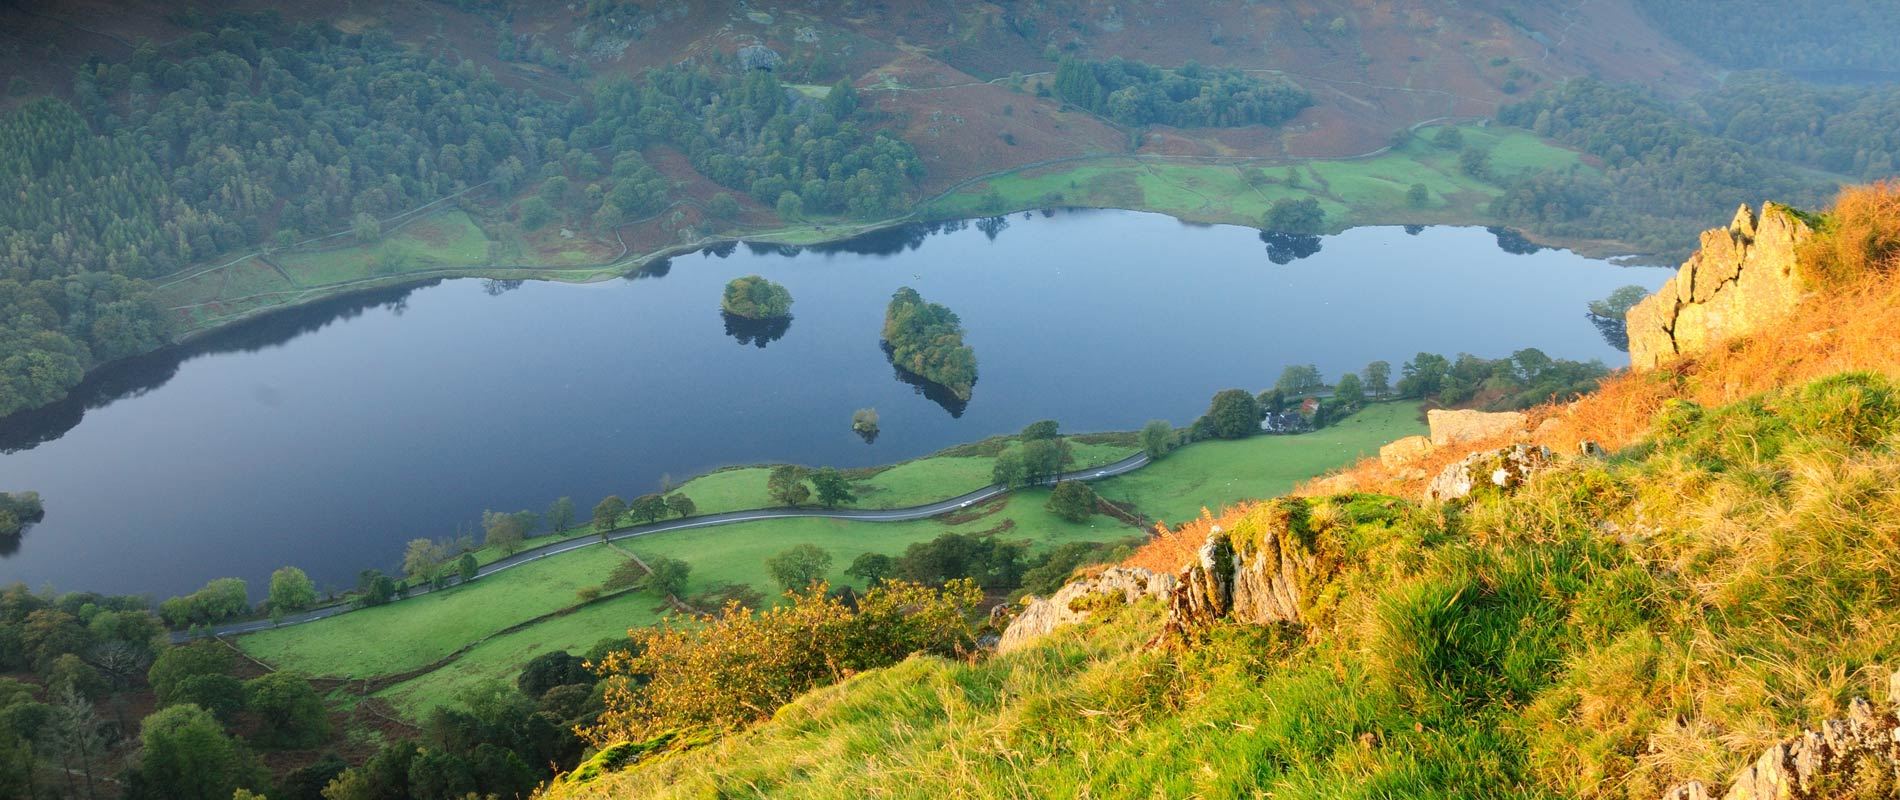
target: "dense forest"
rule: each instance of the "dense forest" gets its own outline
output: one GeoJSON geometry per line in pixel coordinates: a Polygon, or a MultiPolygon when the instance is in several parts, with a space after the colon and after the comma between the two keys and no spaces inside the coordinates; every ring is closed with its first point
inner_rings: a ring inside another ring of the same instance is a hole
{"type": "Polygon", "coordinates": [[[1116,58],[1106,61],[1062,60],[1056,72],[1055,93],[1064,100],[1127,125],[1163,124],[1179,127],[1230,127],[1256,124],[1276,125],[1288,120],[1313,103],[1308,92],[1285,80],[1253,78],[1237,70],[1208,68],[1192,63],[1171,72],[1149,64],[1116,58]]]}
{"type": "Polygon", "coordinates": [[[1784,0],[1638,0],[1637,5],[1659,28],[1704,58],[1731,68],[1776,68],[1798,70],[1900,70],[1900,18],[1889,5],[1871,2],[1788,2],[1784,0]]]}
{"type": "Polygon", "coordinates": [[[781,217],[794,219],[808,213],[871,215],[897,210],[924,168],[909,144],[884,132],[870,132],[871,112],[861,106],[855,89],[845,80],[838,83],[820,100],[787,89],[769,69],[718,68],[704,64],[684,64],[649,72],[643,81],[608,80],[595,89],[595,122],[575,132],[571,144],[610,144],[623,151],[663,142],[686,152],[697,171],[721,185],[748,193],[760,202],[774,207],[781,217]]]}
{"type": "Polygon", "coordinates": [[[1716,135],[1753,146],[1760,155],[1838,173],[1854,179],[1871,180],[1893,176],[1900,161],[1900,86],[1889,84],[1864,87],[1828,87],[1802,82],[1775,72],[1753,72],[1731,76],[1721,88],[1695,97],[1694,105],[1707,118],[1709,130],[1716,135]]]}
{"type": "Polygon", "coordinates": [[[949,390],[960,400],[969,401],[977,373],[974,351],[963,343],[963,330],[959,317],[944,305],[927,302],[911,287],[902,287],[895,293],[888,307],[883,328],[883,338],[894,365],[949,390]]]}
{"type": "Polygon", "coordinates": [[[446,63],[396,46],[385,33],[347,34],[327,25],[285,25],[270,15],[189,19],[204,29],[159,48],[147,42],[120,63],[95,62],[76,73],[70,102],[44,98],[0,119],[0,191],[10,198],[0,213],[0,414],[57,400],[94,364],[154,349],[170,336],[162,311],[151,300],[145,279],[169,275],[190,264],[262,244],[285,245],[365,219],[381,218],[471,186],[492,182],[505,194],[540,166],[549,142],[565,135],[571,110],[504,87],[473,65],[446,63]]]}
{"type": "Polygon", "coordinates": [[[1706,132],[1685,118],[1687,114],[1636,88],[1580,79],[1499,111],[1499,120],[1576,147],[1601,161],[1601,172],[1580,168],[1530,173],[1513,179],[1491,211],[1502,220],[1527,225],[1549,234],[1620,239],[1675,259],[1686,256],[1696,231],[1728,215],[1740,204],[1774,196],[1796,205],[1818,205],[1832,187],[1815,178],[1802,176],[1786,165],[1764,159],[1748,145],[1706,132]]]}
{"type": "Polygon", "coordinates": [[[1900,163],[1900,88],[1890,85],[1855,87],[1816,85],[1773,71],[1734,74],[1720,87],[1674,104],[1635,87],[1580,79],[1499,111],[1499,120],[1578,148],[1600,160],[1601,168],[1523,173],[1507,182],[1505,195],[1491,207],[1496,217],[1550,234],[1621,239],[1673,258],[1683,257],[1696,232],[1741,204],[1772,196],[1803,207],[1823,204],[1836,182],[1807,170],[1819,170],[1856,181],[1891,177],[1900,163]]]}

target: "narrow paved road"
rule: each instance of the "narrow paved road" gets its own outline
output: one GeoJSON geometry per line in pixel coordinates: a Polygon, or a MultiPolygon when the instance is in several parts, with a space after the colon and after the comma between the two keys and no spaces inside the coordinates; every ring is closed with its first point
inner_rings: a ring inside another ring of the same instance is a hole
{"type": "MultiPolygon", "coordinates": [[[[930,504],[886,510],[785,508],[726,512],[618,529],[608,534],[608,539],[615,541],[668,532],[772,519],[803,518],[841,519],[868,522],[896,522],[920,520],[960,510],[1008,493],[1010,489],[1000,485],[992,485],[966,494],[930,504]]],[[[315,621],[339,615],[354,610],[349,604],[336,604],[286,616],[276,622],[266,619],[225,624],[196,634],[183,631],[172,633],[172,640],[178,642],[202,636],[232,636],[315,621]]],[[[527,549],[479,568],[476,579],[546,558],[603,543],[598,535],[567,539],[527,549]]],[[[1146,454],[1139,453],[1114,463],[1062,473],[1044,485],[1062,480],[1097,481],[1134,471],[1151,463],[1146,454]]],[[[408,592],[405,599],[428,594],[432,589],[418,586],[408,592]]]]}

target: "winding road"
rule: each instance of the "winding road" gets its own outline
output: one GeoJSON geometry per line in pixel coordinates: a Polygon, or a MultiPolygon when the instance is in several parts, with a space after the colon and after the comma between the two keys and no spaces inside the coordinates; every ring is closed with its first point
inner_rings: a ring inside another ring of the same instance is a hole
{"type": "MultiPolygon", "coordinates": [[[[773,519],[804,518],[838,519],[866,522],[901,522],[925,519],[961,510],[1009,493],[1009,487],[992,485],[935,503],[896,509],[830,509],[778,508],[726,512],[616,529],[607,535],[606,540],[616,541],[662,533],[773,519]]],[[[177,631],[171,634],[174,643],[206,636],[234,636],[325,619],[355,610],[349,603],[339,603],[285,616],[275,621],[266,619],[235,622],[195,632],[177,631]]],[[[475,580],[549,557],[604,543],[599,535],[570,538],[527,549],[478,568],[475,580]]],[[[1150,464],[1150,458],[1143,452],[1109,464],[1061,473],[1039,483],[1046,485],[1065,480],[1096,481],[1128,473],[1150,464]]],[[[427,587],[412,588],[403,599],[425,595],[433,590],[427,587]]],[[[443,588],[459,585],[455,580],[443,588]]]]}

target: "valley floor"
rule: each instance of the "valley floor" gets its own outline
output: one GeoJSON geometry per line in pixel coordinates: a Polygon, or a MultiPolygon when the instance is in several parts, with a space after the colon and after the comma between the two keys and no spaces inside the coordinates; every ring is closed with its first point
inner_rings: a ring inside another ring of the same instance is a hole
{"type": "MultiPolygon", "coordinates": [[[[1069,542],[1137,541],[1146,531],[1099,514],[1082,523],[1066,521],[1045,509],[1050,491],[1032,487],[942,518],[906,522],[878,523],[828,519],[781,519],[643,536],[611,547],[588,547],[536,561],[457,587],[309,623],[243,636],[235,642],[248,654],[281,669],[348,681],[339,699],[357,702],[364,694],[390,704],[398,715],[415,721],[483,682],[510,680],[528,658],[556,648],[578,653],[631,627],[654,624],[671,612],[661,598],[645,590],[591,598],[615,567],[625,562],[621,548],[645,558],[669,556],[692,564],[688,595],[724,584],[741,584],[770,596],[776,593],[764,560],[796,544],[814,544],[832,556],[831,584],[863,586],[843,571],[865,551],[892,555],[945,533],[989,534],[1030,543],[1035,553],[1069,542]]],[[[1398,402],[1375,404],[1334,426],[1309,434],[1194,443],[1134,473],[1094,484],[1100,496],[1160,521],[1177,523],[1239,500],[1284,493],[1298,482],[1371,454],[1386,441],[1424,431],[1416,407],[1398,402]]],[[[878,471],[859,482],[866,507],[901,505],[963,493],[987,483],[994,450],[980,444],[878,471]]],[[[763,506],[764,468],[746,468],[713,473],[680,486],[707,511],[763,506]]],[[[1086,443],[1075,444],[1078,464],[1107,463],[1130,453],[1126,446],[1086,443]]],[[[590,536],[579,529],[565,536],[590,536]]]]}

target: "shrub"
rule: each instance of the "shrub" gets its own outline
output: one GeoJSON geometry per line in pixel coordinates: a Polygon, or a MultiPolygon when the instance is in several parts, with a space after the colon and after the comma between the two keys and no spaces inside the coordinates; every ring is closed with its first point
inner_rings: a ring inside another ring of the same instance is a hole
{"type": "Polygon", "coordinates": [[[891,664],[917,651],[951,655],[971,647],[974,631],[971,618],[983,595],[972,581],[963,580],[935,589],[905,582],[887,582],[862,594],[854,610],[830,595],[823,584],[789,595],[791,603],[757,612],[732,604],[715,616],[631,631],[632,650],[607,654],[601,669],[608,677],[606,708],[598,724],[581,732],[597,746],[619,741],[639,741],[670,730],[731,729],[764,718],[800,693],[858,671],[891,664]],[[628,676],[649,676],[642,686],[628,676]]]}
{"type": "Polygon", "coordinates": [[[1816,233],[1800,250],[1797,261],[1804,279],[1811,285],[1821,288],[1839,288],[1864,275],[1890,271],[1900,264],[1900,182],[1881,181],[1870,185],[1843,188],[1829,213],[1823,217],[1816,233]]]}

